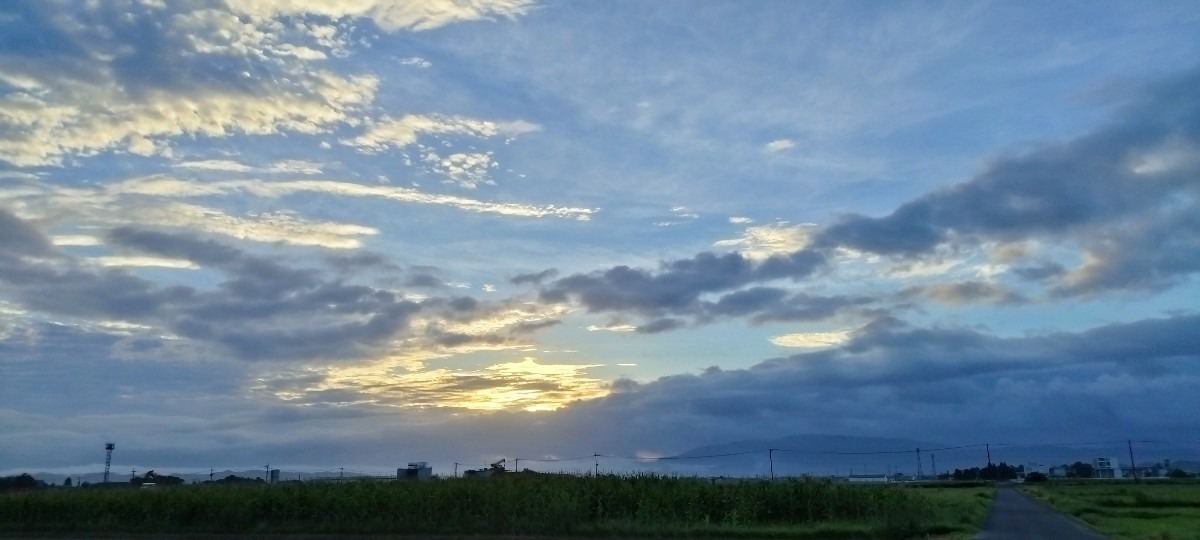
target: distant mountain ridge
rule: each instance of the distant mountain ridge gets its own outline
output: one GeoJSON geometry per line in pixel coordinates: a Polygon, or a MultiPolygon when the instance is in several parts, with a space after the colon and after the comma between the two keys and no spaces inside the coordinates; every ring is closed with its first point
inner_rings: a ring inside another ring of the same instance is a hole
{"type": "MultiPolygon", "coordinates": [[[[777,476],[811,475],[816,476],[856,474],[929,474],[985,466],[990,461],[1037,470],[1078,461],[1089,463],[1096,457],[1115,458],[1119,466],[1129,466],[1130,445],[1125,442],[1031,445],[984,443],[961,445],[902,438],[807,434],[768,439],[752,439],[697,447],[670,457],[683,467],[702,475],[766,476],[773,473],[777,476]]],[[[1132,441],[1138,466],[1146,466],[1167,461],[1188,471],[1200,456],[1200,452],[1186,445],[1132,441]]]]}
{"type": "Polygon", "coordinates": [[[698,447],[679,454],[678,457],[688,457],[773,449],[821,452],[841,452],[845,453],[864,452],[903,452],[923,447],[929,449],[951,446],[946,444],[898,438],[866,437],[835,435],[808,434],[790,436],[773,439],[755,439],[698,447]]]}

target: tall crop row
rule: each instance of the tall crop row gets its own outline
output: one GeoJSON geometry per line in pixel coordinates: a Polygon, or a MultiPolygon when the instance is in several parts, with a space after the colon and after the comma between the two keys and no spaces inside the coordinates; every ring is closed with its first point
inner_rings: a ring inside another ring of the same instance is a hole
{"type": "Polygon", "coordinates": [[[800,480],[779,482],[753,481],[718,483],[695,479],[652,476],[607,476],[593,477],[541,476],[479,480],[452,479],[417,482],[318,484],[285,484],[270,486],[189,486],[151,490],[47,490],[0,497],[0,532],[32,533],[37,532],[247,533],[255,532],[546,535],[590,535],[612,533],[688,534],[689,530],[783,529],[826,523],[858,523],[887,536],[902,536],[918,533],[933,513],[927,499],[913,490],[887,486],[864,486],[800,480]]]}

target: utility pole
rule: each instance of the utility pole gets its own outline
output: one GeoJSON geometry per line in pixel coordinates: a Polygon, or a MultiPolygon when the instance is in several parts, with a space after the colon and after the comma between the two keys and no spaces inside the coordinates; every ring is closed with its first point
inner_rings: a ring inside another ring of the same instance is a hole
{"type": "Polygon", "coordinates": [[[519,458],[514,458],[514,472],[520,472],[519,463],[519,458]]]}
{"type": "Polygon", "coordinates": [[[461,464],[457,462],[455,462],[454,465],[454,477],[457,478],[458,476],[458,466],[461,464]]]}
{"type": "Polygon", "coordinates": [[[344,467],[339,467],[339,483],[341,482],[344,477],[344,467]]]}
{"type": "Polygon", "coordinates": [[[986,443],[985,446],[987,454],[987,463],[990,468],[992,464],[992,460],[990,452],[990,443],[986,443]]]}
{"type": "Polygon", "coordinates": [[[270,473],[269,475],[270,468],[269,464],[268,464],[264,466],[265,472],[264,480],[269,483],[270,481],[270,473]]]}
{"type": "Polygon", "coordinates": [[[931,460],[931,464],[932,474],[935,480],[939,479],[937,471],[936,466],[935,454],[931,453],[930,456],[931,460]]]}
{"type": "Polygon", "coordinates": [[[132,469],[131,472],[131,482],[136,476],[136,469],[132,469]]]}
{"type": "Polygon", "coordinates": [[[210,481],[213,481],[214,473],[214,472],[213,468],[210,468],[210,472],[209,477],[210,477],[210,481]]]}
{"type": "Polygon", "coordinates": [[[1138,472],[1132,448],[1132,441],[1127,439],[1127,444],[1130,460],[1130,462],[1133,473],[1135,483],[1139,481],[1138,472]]]}
{"type": "Polygon", "coordinates": [[[919,481],[923,479],[922,463],[920,455],[921,451],[919,447],[916,448],[917,466],[917,480],[919,481]]]}
{"type": "Polygon", "coordinates": [[[773,453],[775,449],[769,449],[770,476],[770,480],[774,481],[775,477],[773,465],[773,453]]]}
{"type": "Polygon", "coordinates": [[[600,454],[596,453],[594,454],[595,464],[595,469],[594,476],[598,478],[598,470],[599,464],[598,459],[600,455],[600,454]]]}

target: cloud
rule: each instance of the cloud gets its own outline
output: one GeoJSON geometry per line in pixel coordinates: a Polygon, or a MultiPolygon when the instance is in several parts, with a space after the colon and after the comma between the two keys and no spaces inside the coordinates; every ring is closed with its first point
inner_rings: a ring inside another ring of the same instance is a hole
{"type": "Polygon", "coordinates": [[[1073,269],[1055,291],[1064,295],[1090,294],[1106,290],[1164,287],[1200,269],[1200,257],[1176,254],[1181,249],[1191,253],[1200,238],[1193,216],[1200,212],[1200,182],[1200,97],[1187,90],[1200,84],[1200,70],[1193,70],[1149,86],[1120,111],[1115,119],[1099,129],[1066,142],[1043,147],[1026,154],[999,158],[969,181],[913,199],[883,218],[849,216],[820,232],[813,242],[817,248],[841,247],[884,255],[919,258],[946,244],[973,246],[989,240],[1008,242],[1042,238],[1079,243],[1087,257],[1084,266],[1073,269]],[[1172,239],[1165,243],[1160,240],[1169,229],[1172,239]]]}
{"type": "Polygon", "coordinates": [[[821,348],[830,347],[842,344],[850,338],[851,331],[836,331],[834,332],[818,332],[796,333],[782,335],[771,338],[770,343],[783,347],[808,348],[821,348]]]}
{"type": "Polygon", "coordinates": [[[510,278],[510,283],[514,285],[530,284],[535,285],[539,285],[545,280],[556,276],[559,272],[555,269],[549,269],[534,273],[519,274],[510,278]]]}
{"type": "Polygon", "coordinates": [[[234,2],[230,6],[239,13],[257,18],[270,19],[287,16],[317,15],[337,19],[346,17],[371,19],[379,28],[388,31],[408,30],[421,31],[433,30],[450,24],[499,18],[513,19],[526,13],[534,7],[533,0],[425,0],[418,2],[403,0],[374,0],[346,3],[333,3],[320,0],[253,0],[245,2],[234,2]]]}
{"type": "Polygon", "coordinates": [[[929,299],[949,305],[956,306],[974,303],[988,303],[1006,305],[1024,304],[1029,301],[1021,294],[996,284],[978,281],[968,281],[955,283],[943,283],[905,288],[898,293],[899,297],[906,299],[919,297],[929,299]]]}
{"type": "Polygon", "coordinates": [[[473,411],[497,411],[502,410],[549,411],[559,409],[573,401],[598,397],[608,394],[607,386],[603,381],[587,376],[586,371],[600,365],[592,364],[562,364],[544,363],[533,357],[526,357],[518,361],[501,362],[481,369],[454,371],[443,369],[422,370],[390,374],[383,372],[368,376],[358,369],[331,368],[316,384],[301,380],[300,388],[289,388],[279,394],[288,402],[316,403],[331,402],[328,392],[339,391],[341,396],[332,402],[349,402],[366,401],[399,408],[421,409],[438,408],[473,411]]]}
{"type": "Polygon", "coordinates": [[[415,66],[421,68],[427,68],[432,67],[432,63],[425,59],[420,57],[407,57],[399,60],[401,65],[410,65],[415,66]]]}
{"type": "Polygon", "coordinates": [[[103,256],[89,259],[100,265],[107,267],[111,266],[116,267],[152,267],[182,269],[197,269],[200,267],[192,263],[187,261],[176,259],[156,257],[134,256],[103,256]]]}
{"type": "Polygon", "coordinates": [[[888,318],[847,332],[797,334],[797,338],[776,338],[781,346],[798,345],[815,350],[765,361],[743,370],[708,369],[699,374],[672,375],[645,383],[625,383],[620,392],[564,409],[559,426],[574,423],[600,425],[617,419],[624,436],[611,432],[595,435],[602,440],[638,441],[655,439],[654,432],[669,433],[672,440],[694,440],[685,434],[692,429],[721,433],[720,440],[752,439],[764,430],[791,432],[798,421],[812,432],[903,436],[919,424],[927,437],[953,441],[973,440],[985,429],[989,437],[1029,440],[1061,434],[1062,419],[1088,417],[1097,407],[1108,421],[1076,427],[1075,436],[1140,433],[1155,426],[1190,425],[1186,416],[1198,399],[1182,389],[1199,378],[1193,364],[1200,359],[1200,344],[1190,337],[1200,318],[1188,315],[1103,326],[1076,333],[1059,332],[1027,337],[1003,337],[964,328],[917,328],[888,318]],[[1156,387],[1172,393],[1150,397],[1142,389],[1156,387]],[[1127,381],[1124,386],[1103,384],[1112,377],[1127,381]],[[1110,407],[1115,399],[1127,404],[1128,410],[1110,407]]]}
{"type": "Polygon", "coordinates": [[[299,174],[322,174],[321,164],[302,160],[284,160],[276,162],[264,167],[255,167],[231,160],[217,160],[184,161],[173,165],[176,167],[190,169],[229,172],[255,172],[299,174]]]}
{"type": "Polygon", "coordinates": [[[176,234],[125,227],[113,229],[106,239],[110,246],[151,259],[113,259],[122,262],[168,259],[178,266],[197,267],[219,271],[226,277],[211,291],[182,286],[161,286],[118,270],[91,267],[54,250],[45,236],[7,211],[0,216],[12,226],[4,228],[10,240],[0,244],[0,282],[6,283],[6,297],[32,312],[97,321],[120,321],[148,326],[161,333],[185,339],[194,346],[193,354],[226,354],[245,360],[355,359],[385,349],[407,329],[411,318],[422,310],[422,305],[404,299],[392,292],[324,278],[318,270],[290,267],[275,259],[251,254],[227,245],[186,234],[176,234]]]}
{"type": "Polygon", "coordinates": [[[105,190],[122,195],[142,195],[162,197],[194,197],[233,194],[247,194],[268,198],[277,198],[298,193],[312,193],[348,197],[370,197],[417,204],[443,205],[470,212],[493,214],[517,217],[560,217],[586,221],[595,210],[586,208],[564,207],[553,205],[533,205],[514,203],[496,203],[461,197],[428,193],[412,188],[360,184],[327,180],[302,180],[273,182],[253,180],[239,180],[208,182],[193,182],[163,176],[126,180],[112,185],[105,190]]]}
{"type": "Polygon", "coordinates": [[[492,153],[459,153],[451,154],[440,160],[437,165],[437,170],[447,176],[446,182],[468,189],[474,189],[480,184],[495,184],[489,177],[490,170],[498,166],[492,158],[492,153]]]}
{"type": "MultiPolygon", "coordinates": [[[[796,225],[790,225],[784,222],[771,225],[753,226],[745,228],[740,238],[716,241],[713,246],[732,248],[753,259],[764,259],[775,255],[790,254],[800,250],[807,246],[818,229],[817,225],[808,223],[796,225]]],[[[749,223],[748,219],[739,223],[749,223]]]]}
{"type": "Polygon", "coordinates": [[[390,148],[400,148],[417,143],[421,136],[454,135],[463,135],[481,138],[488,138],[504,135],[510,137],[541,130],[540,126],[521,120],[509,122],[495,122],[459,116],[433,115],[416,115],[411,114],[398,118],[385,117],[368,125],[366,132],[356,137],[344,140],[343,144],[353,146],[366,153],[380,152],[390,148]]]}
{"type": "Polygon", "coordinates": [[[685,326],[686,322],[677,318],[660,318],[639,326],[636,328],[636,332],[643,334],[655,334],[678,329],[685,326]]]}
{"type": "Polygon", "coordinates": [[[190,11],[158,8],[137,3],[93,4],[73,9],[54,1],[11,5],[6,26],[27,28],[63,46],[43,48],[37,55],[0,54],[0,69],[15,89],[0,97],[0,160],[19,167],[65,165],[68,158],[92,156],[102,152],[124,152],[144,156],[171,156],[171,139],[182,136],[215,138],[286,133],[318,134],[340,124],[352,124],[374,97],[379,79],[368,75],[340,75],[317,66],[275,61],[280,59],[319,60],[317,50],[288,40],[308,40],[312,36],[280,23],[263,27],[243,24],[232,14],[210,9],[190,11]]]}
{"type": "Polygon", "coordinates": [[[866,296],[819,296],[789,291],[781,288],[769,287],[752,287],[724,295],[715,302],[702,302],[700,309],[700,317],[703,322],[712,319],[735,317],[745,317],[755,324],[770,322],[808,322],[825,320],[855,309],[875,303],[876,299],[866,296]]]}
{"type": "Polygon", "coordinates": [[[580,303],[591,312],[630,312],[650,316],[672,313],[699,313],[701,294],[733,290],[752,283],[787,278],[798,278],[808,276],[823,265],[825,259],[818,254],[803,250],[787,256],[774,256],[757,263],[737,253],[720,255],[702,253],[690,259],[683,259],[664,263],[658,273],[622,266],[588,274],[576,274],[558,279],[541,290],[539,296],[542,301],[552,303],[575,301],[580,303]]]}
{"type": "Polygon", "coordinates": [[[782,152],[793,148],[796,146],[794,141],[790,139],[777,139],[766,144],[764,148],[767,152],[774,153],[782,152]]]}

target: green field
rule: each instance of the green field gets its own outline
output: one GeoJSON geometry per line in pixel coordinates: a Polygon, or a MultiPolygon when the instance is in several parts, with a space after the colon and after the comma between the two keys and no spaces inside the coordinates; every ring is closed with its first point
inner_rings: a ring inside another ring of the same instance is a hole
{"type": "Polygon", "coordinates": [[[1040,484],[1024,484],[1022,489],[1060,511],[1074,516],[1090,524],[1102,534],[1119,539],[1200,539],[1200,483],[1180,481],[1152,481],[1137,483],[1130,481],[1094,481],[1057,481],[1040,484]]]}
{"type": "Polygon", "coordinates": [[[965,537],[978,528],[991,498],[991,488],[980,486],[952,489],[854,485],[815,480],[715,482],[699,479],[649,476],[542,476],[479,480],[445,479],[422,482],[351,482],[340,484],[284,484],[269,486],[185,486],[149,489],[43,489],[0,496],[0,535],[161,534],[327,534],[551,536],[806,538],[856,538],[965,537]]]}

